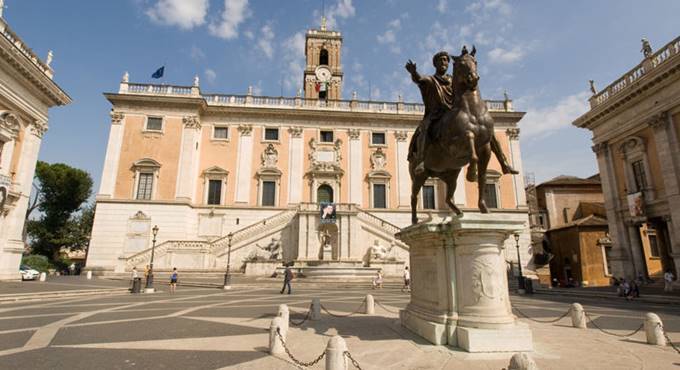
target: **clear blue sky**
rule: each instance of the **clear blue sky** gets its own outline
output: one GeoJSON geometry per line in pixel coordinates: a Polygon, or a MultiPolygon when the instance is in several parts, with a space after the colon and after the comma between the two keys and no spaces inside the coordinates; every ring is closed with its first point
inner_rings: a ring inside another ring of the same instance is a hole
{"type": "MultiPolygon", "coordinates": [[[[588,176],[597,171],[589,132],[571,126],[571,121],[587,109],[588,79],[594,79],[598,88],[606,86],[642,60],[640,38],[647,37],[655,50],[680,35],[680,1],[599,0],[542,1],[478,0],[389,0],[383,1],[325,0],[325,11],[334,29],[342,31],[344,38],[345,99],[356,89],[361,100],[370,96],[375,100],[395,100],[400,93],[409,101],[419,101],[419,95],[403,66],[408,58],[417,62],[420,71],[431,73],[431,55],[442,48],[456,54],[464,43],[477,45],[481,76],[481,92],[485,99],[501,99],[506,89],[518,109],[529,113],[520,123],[524,172],[534,172],[537,183],[561,174],[588,176]]],[[[244,94],[250,84],[259,95],[294,95],[302,80],[304,30],[319,26],[322,0],[6,0],[4,17],[16,33],[44,60],[49,49],[54,51],[55,80],[73,99],[73,103],[50,111],[50,129],[43,141],[40,158],[49,162],[61,162],[90,171],[98,187],[108,137],[110,105],[101,93],[117,91],[122,74],[129,70],[131,82],[151,82],[150,76],[161,64],[166,66],[164,83],[189,85],[198,73],[203,92],[244,94]]]]}

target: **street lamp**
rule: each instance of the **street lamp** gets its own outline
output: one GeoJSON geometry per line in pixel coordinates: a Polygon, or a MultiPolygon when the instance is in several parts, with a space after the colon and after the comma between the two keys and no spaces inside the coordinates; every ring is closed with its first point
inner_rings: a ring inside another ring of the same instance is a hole
{"type": "Polygon", "coordinates": [[[525,282],[523,277],[522,272],[521,258],[519,249],[520,245],[519,244],[519,240],[520,236],[519,233],[515,233],[514,236],[515,242],[516,240],[516,245],[518,261],[519,272],[518,279],[518,286],[520,291],[523,291],[525,288],[525,282]]]}
{"type": "Polygon", "coordinates": [[[228,249],[227,262],[226,271],[224,277],[224,285],[222,289],[227,290],[231,289],[231,285],[230,282],[231,278],[230,273],[230,261],[231,249],[233,233],[229,233],[227,236],[228,240],[228,249]]]}
{"type": "Polygon", "coordinates": [[[156,237],[158,233],[159,229],[156,224],[152,229],[153,238],[152,243],[152,248],[149,269],[147,276],[146,283],[145,292],[150,293],[154,292],[155,290],[153,287],[153,268],[154,254],[156,241],[156,237]]]}

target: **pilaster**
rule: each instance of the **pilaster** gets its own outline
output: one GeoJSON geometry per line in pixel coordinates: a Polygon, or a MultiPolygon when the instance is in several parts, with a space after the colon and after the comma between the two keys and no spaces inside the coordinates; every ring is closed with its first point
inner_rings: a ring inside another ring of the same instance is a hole
{"type": "Polygon", "coordinates": [[[252,168],[253,144],[252,129],[252,125],[243,124],[238,126],[239,137],[237,154],[238,152],[236,176],[236,189],[235,202],[238,203],[247,204],[249,200],[251,188],[252,168]]]}
{"type": "Polygon", "coordinates": [[[397,143],[397,181],[398,203],[398,208],[410,208],[411,182],[409,170],[408,153],[408,133],[405,131],[396,131],[395,136],[397,143]]]}
{"type": "Polygon", "coordinates": [[[349,201],[360,206],[363,206],[363,192],[362,188],[363,178],[363,148],[361,131],[357,129],[351,129],[348,131],[349,139],[349,159],[348,163],[349,169],[349,192],[350,197],[349,201]]]}
{"type": "Polygon", "coordinates": [[[186,116],[182,118],[183,124],[182,138],[176,188],[176,199],[188,200],[194,204],[196,196],[196,182],[198,178],[198,170],[200,155],[200,144],[201,124],[198,116],[186,116]]]}
{"type": "Polygon", "coordinates": [[[116,180],[119,164],[125,125],[124,114],[120,112],[110,111],[111,123],[109,136],[103,169],[100,187],[98,197],[110,198],[114,197],[116,180]]]}
{"type": "Polygon", "coordinates": [[[304,131],[302,127],[290,127],[288,131],[290,136],[289,143],[289,173],[288,177],[289,181],[288,188],[288,204],[299,204],[302,200],[303,178],[304,150],[304,145],[302,135],[304,131]]]}
{"type": "Polygon", "coordinates": [[[510,153],[510,158],[513,168],[519,172],[519,174],[513,175],[513,188],[516,198],[516,203],[517,207],[526,207],[526,197],[524,180],[522,175],[523,173],[519,138],[520,130],[519,128],[507,128],[506,133],[509,141],[510,153]]]}

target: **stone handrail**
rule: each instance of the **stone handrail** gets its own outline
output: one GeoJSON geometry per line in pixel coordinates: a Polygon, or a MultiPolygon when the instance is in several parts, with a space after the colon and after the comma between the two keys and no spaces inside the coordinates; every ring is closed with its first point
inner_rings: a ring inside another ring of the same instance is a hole
{"type": "Polygon", "coordinates": [[[392,236],[394,243],[404,249],[408,250],[409,246],[405,243],[400,240],[396,239],[395,234],[401,231],[401,228],[387,221],[368,212],[367,212],[360,208],[355,206],[357,213],[358,218],[363,221],[379,229],[384,230],[388,234],[392,236]]]}
{"type": "MultiPolygon", "coordinates": [[[[159,256],[166,253],[171,247],[188,248],[194,248],[196,249],[208,247],[209,243],[205,241],[176,240],[168,240],[159,244],[154,247],[154,254],[159,256]]],[[[134,266],[140,263],[145,262],[150,260],[152,248],[148,248],[125,258],[127,266],[134,266]]]]}
{"type": "Polygon", "coordinates": [[[596,107],[602,104],[615,95],[626,89],[642,77],[661,65],[675,55],[680,54],[680,37],[679,37],[670,42],[653,54],[645,59],[639,64],[626,73],[618,79],[590,98],[591,109],[596,107]]]}
{"type": "MultiPolygon", "coordinates": [[[[259,234],[266,229],[271,229],[288,223],[297,213],[297,209],[291,209],[276,214],[254,224],[252,224],[232,233],[231,243],[233,248],[240,243],[253,237],[254,236],[259,234]]],[[[217,254],[228,247],[229,238],[228,236],[224,236],[211,242],[211,252],[217,254]]]]}

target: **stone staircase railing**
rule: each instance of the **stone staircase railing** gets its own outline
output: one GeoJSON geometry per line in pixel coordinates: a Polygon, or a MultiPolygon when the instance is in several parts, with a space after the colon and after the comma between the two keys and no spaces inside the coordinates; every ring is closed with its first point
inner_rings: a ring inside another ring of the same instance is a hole
{"type": "Polygon", "coordinates": [[[383,231],[387,236],[389,235],[396,245],[405,250],[409,250],[409,246],[405,243],[395,238],[395,234],[401,231],[401,228],[383,219],[363,210],[362,208],[356,207],[357,213],[357,217],[364,222],[372,226],[376,229],[383,231]]]}
{"type": "MultiPolygon", "coordinates": [[[[249,241],[256,236],[262,235],[264,231],[276,229],[276,228],[287,225],[298,213],[298,209],[289,209],[269,217],[263,220],[245,227],[231,234],[231,241],[232,249],[239,248],[245,244],[244,242],[249,241]]],[[[211,244],[211,253],[217,256],[221,255],[228,247],[229,239],[228,235],[215,240],[211,244]]]]}
{"type": "MultiPolygon", "coordinates": [[[[154,257],[166,254],[167,250],[173,247],[184,249],[204,249],[208,247],[209,243],[205,241],[177,240],[169,240],[161,243],[154,247],[154,257]]],[[[152,248],[148,248],[126,258],[126,265],[131,267],[147,263],[151,258],[152,248]]]]}

